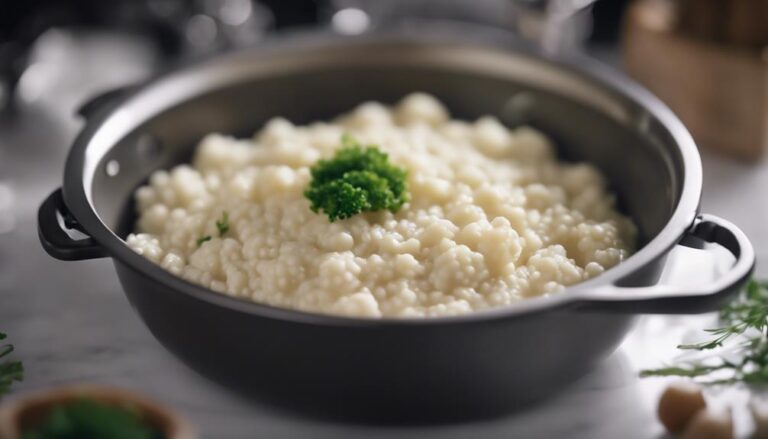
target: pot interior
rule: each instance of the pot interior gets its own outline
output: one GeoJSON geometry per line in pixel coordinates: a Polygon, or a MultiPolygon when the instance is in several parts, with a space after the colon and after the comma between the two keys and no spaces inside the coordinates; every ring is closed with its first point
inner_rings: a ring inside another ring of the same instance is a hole
{"type": "Polygon", "coordinates": [[[562,159],[593,162],[605,173],[618,197],[620,208],[634,219],[639,229],[639,247],[651,240],[667,224],[680,198],[685,169],[679,148],[663,125],[638,104],[603,83],[565,67],[516,52],[473,47],[378,43],[251,51],[231,55],[163,77],[133,95],[106,118],[96,134],[102,135],[103,152],[86,153],[85,178],[93,206],[100,218],[122,238],[133,228],[132,192],[156,169],[167,168],[188,160],[196,143],[210,131],[249,137],[271,118],[279,115],[297,124],[326,120],[371,99],[391,104],[415,90],[431,93],[445,103],[454,117],[471,120],[492,114],[511,127],[526,123],[541,129],[555,140],[562,159]]]}

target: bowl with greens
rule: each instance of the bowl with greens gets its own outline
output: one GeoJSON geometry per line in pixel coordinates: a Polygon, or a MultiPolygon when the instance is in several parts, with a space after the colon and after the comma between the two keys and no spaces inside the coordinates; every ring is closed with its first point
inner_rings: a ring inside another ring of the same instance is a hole
{"type": "Polygon", "coordinates": [[[194,439],[198,437],[190,425],[183,418],[166,408],[142,396],[124,390],[107,387],[85,386],[76,386],[47,391],[19,398],[4,405],[0,410],[0,437],[8,439],[194,439]]]}

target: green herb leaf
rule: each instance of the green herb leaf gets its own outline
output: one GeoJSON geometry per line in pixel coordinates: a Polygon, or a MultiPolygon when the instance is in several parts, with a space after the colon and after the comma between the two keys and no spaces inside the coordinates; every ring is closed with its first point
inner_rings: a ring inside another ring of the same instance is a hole
{"type": "MultiPolygon", "coordinates": [[[[230,229],[229,218],[228,212],[224,211],[223,210],[221,220],[216,220],[215,224],[219,234],[219,237],[223,237],[230,229]]],[[[205,235],[199,238],[196,241],[198,248],[205,242],[212,240],[214,238],[210,235],[205,235]]]]}
{"type": "Polygon", "coordinates": [[[217,220],[216,222],[216,226],[218,230],[219,234],[220,237],[227,233],[230,229],[228,212],[224,211],[222,214],[222,216],[221,220],[217,220]]]}
{"type": "Polygon", "coordinates": [[[203,243],[211,240],[212,238],[212,236],[208,235],[206,235],[199,238],[198,238],[196,242],[198,247],[200,247],[203,243]]]}
{"type": "Polygon", "coordinates": [[[768,384],[768,340],[765,333],[768,328],[768,282],[750,280],[745,288],[734,301],[722,309],[720,313],[721,327],[704,330],[713,335],[713,339],[700,343],[679,345],[678,349],[687,350],[706,351],[727,346],[727,342],[737,338],[742,341],[732,346],[736,352],[728,352],[740,360],[734,362],[715,355],[693,361],[683,362],[679,365],[641,371],[640,377],[665,376],[690,377],[703,384],[727,384],[741,382],[751,384],[768,384]]]}
{"type": "Polygon", "coordinates": [[[408,200],[406,179],[407,171],[392,165],[388,161],[388,155],[374,147],[363,148],[355,139],[345,133],[341,140],[342,148],[338,150],[332,159],[321,160],[311,168],[312,180],[309,187],[305,192],[305,196],[310,200],[313,213],[323,211],[332,223],[338,219],[345,219],[362,212],[386,210],[397,212],[408,200]]]}

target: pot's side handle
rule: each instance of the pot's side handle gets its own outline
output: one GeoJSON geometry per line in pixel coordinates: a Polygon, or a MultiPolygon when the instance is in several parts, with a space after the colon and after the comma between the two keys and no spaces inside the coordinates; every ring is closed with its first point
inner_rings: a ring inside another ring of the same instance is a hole
{"type": "Polygon", "coordinates": [[[103,109],[103,108],[108,107],[126,96],[135,89],[138,87],[134,84],[131,84],[107,90],[92,96],[84,102],[77,108],[76,113],[85,119],[89,119],[95,114],[103,109]]]}
{"type": "Polygon", "coordinates": [[[61,216],[64,227],[78,230],[77,225],[69,214],[63,200],[61,189],[56,189],[41,205],[38,212],[38,234],[42,245],[46,252],[55,258],[62,260],[80,260],[98,258],[106,256],[104,249],[91,238],[77,240],[70,237],[62,227],[59,218],[61,216]]]}
{"type": "Polygon", "coordinates": [[[746,235],[737,227],[731,223],[714,215],[701,214],[687,234],[681,241],[681,245],[685,245],[686,238],[695,237],[710,243],[718,244],[733,254],[736,260],[727,273],[708,285],[687,289],[680,287],[660,284],[646,287],[630,287],[610,285],[594,290],[581,292],[576,300],[584,309],[594,310],[637,313],[674,314],[698,313],[718,310],[735,293],[745,284],[751,275],[755,264],[754,250],[746,235]]]}

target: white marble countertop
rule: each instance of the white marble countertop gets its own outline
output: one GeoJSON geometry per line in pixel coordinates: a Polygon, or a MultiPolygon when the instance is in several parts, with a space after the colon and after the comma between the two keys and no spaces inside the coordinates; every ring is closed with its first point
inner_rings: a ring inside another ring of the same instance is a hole
{"type": "MultiPolygon", "coordinates": [[[[26,380],[12,389],[16,393],[81,382],[113,384],[146,393],[187,415],[209,438],[321,438],[398,437],[403,436],[467,438],[490,437],[649,438],[664,434],[654,415],[656,400],[666,381],[662,379],[638,379],[639,368],[658,366],[676,356],[675,344],[698,333],[713,316],[643,316],[618,351],[595,371],[554,398],[533,407],[496,420],[462,424],[409,428],[355,426],[306,419],[243,399],[193,373],[164,350],[143,325],[124,297],[109,260],[66,263],[49,258],[38,244],[35,213],[42,198],[59,185],[63,159],[77,125],[67,117],[55,117],[32,104],[14,123],[0,122],[0,330],[7,332],[17,348],[17,357],[25,362],[26,380]]],[[[743,228],[752,240],[758,253],[758,274],[766,275],[768,203],[764,203],[768,179],[768,162],[750,166],[708,153],[704,155],[705,179],[703,211],[726,217],[743,228]]],[[[738,430],[742,435],[751,428],[744,406],[747,392],[731,389],[717,399],[734,403],[738,430]]]]}

